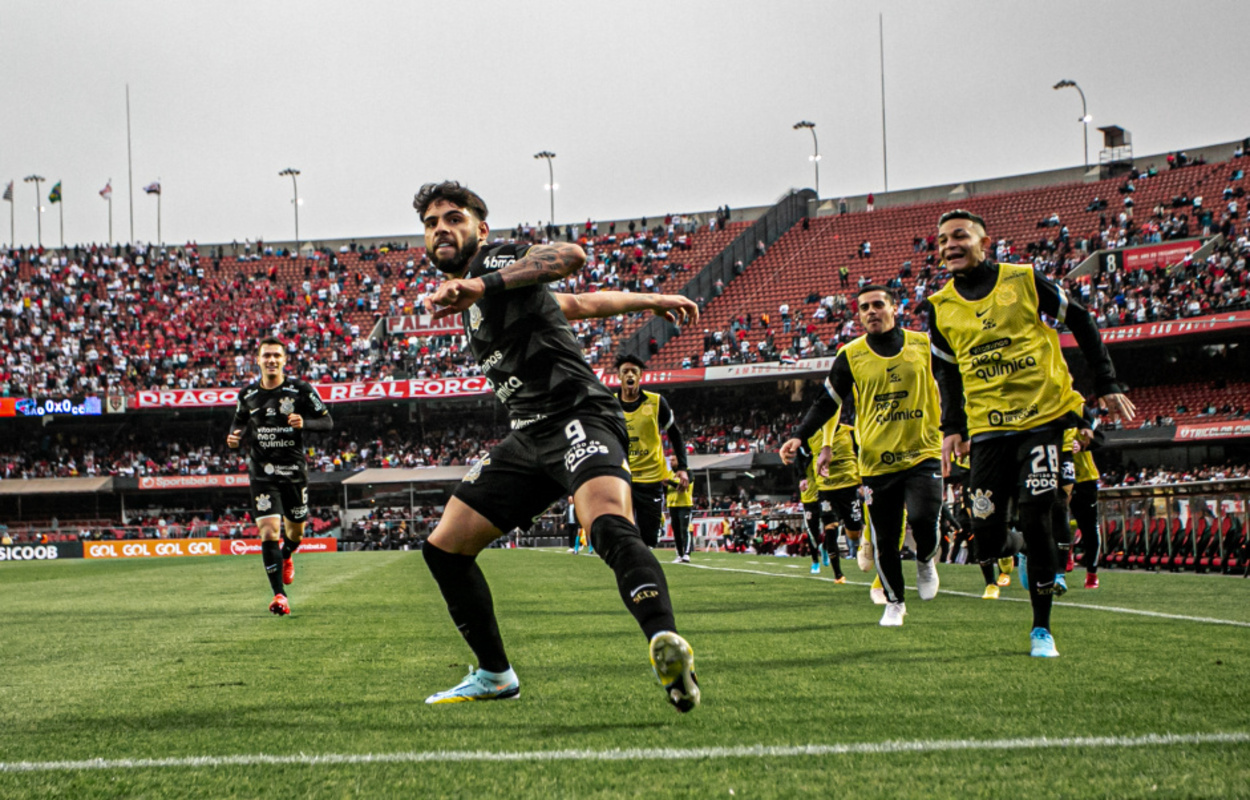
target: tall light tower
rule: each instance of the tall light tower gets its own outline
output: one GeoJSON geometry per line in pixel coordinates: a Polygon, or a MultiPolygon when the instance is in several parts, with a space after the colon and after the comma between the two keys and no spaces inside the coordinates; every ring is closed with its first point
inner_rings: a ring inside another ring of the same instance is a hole
{"type": "Polygon", "coordinates": [[[549,224],[550,228],[553,232],[552,237],[554,239],[555,224],[554,221],[554,193],[558,186],[554,181],[553,160],[557,155],[553,152],[544,150],[534,155],[534,159],[546,159],[549,169],[549,182],[546,186],[549,192],[550,198],[550,211],[549,224]]]}
{"type": "Polygon", "coordinates": [[[279,173],[280,176],[290,176],[293,183],[293,199],[295,230],[296,252],[297,258],[300,252],[300,240],[298,210],[300,202],[296,177],[301,174],[300,170],[289,167],[279,173]]]}
{"type": "Polygon", "coordinates": [[[815,123],[806,120],[795,123],[792,127],[796,130],[805,129],[810,130],[813,138],[814,151],[813,155],[808,159],[813,162],[815,173],[815,189],[818,199],[820,195],[819,184],[819,164],[820,158],[817,139],[815,131],[815,123]]]}
{"type": "Polygon", "coordinates": [[[1087,110],[1086,99],[1083,91],[1075,81],[1065,79],[1056,83],[1052,88],[1055,90],[1059,90],[1063,88],[1075,88],[1080,94],[1082,105],[1082,117],[1078,120],[1083,124],[1084,142],[1084,160],[1085,170],[1087,173],[1089,169],[1088,150],[1088,126],[1092,119],[1087,110]]]}
{"type": "Polygon", "coordinates": [[[42,247],[41,234],[41,219],[42,207],[41,203],[42,197],[40,189],[40,183],[47,179],[42,176],[34,174],[24,177],[24,182],[35,184],[36,192],[37,237],[37,246],[42,247]]]}

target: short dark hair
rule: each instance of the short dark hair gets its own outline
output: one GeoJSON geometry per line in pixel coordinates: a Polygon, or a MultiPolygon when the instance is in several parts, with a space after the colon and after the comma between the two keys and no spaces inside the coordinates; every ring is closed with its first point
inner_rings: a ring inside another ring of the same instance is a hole
{"type": "Polygon", "coordinates": [[[985,221],[982,217],[972,212],[965,209],[955,209],[944,213],[939,217],[938,224],[939,227],[948,221],[954,219],[962,219],[971,221],[979,225],[983,231],[988,231],[985,221]]]}
{"type": "Polygon", "coordinates": [[[267,336],[262,338],[257,342],[256,351],[258,352],[266,345],[271,345],[281,347],[283,351],[284,355],[288,354],[288,350],[286,344],[279,338],[275,336],[267,336]]]}
{"type": "Polygon", "coordinates": [[[879,291],[884,293],[889,299],[892,305],[897,305],[898,301],[893,290],[886,286],[878,284],[869,284],[860,289],[857,293],[857,298],[868,292],[879,291]]]}
{"type": "Polygon", "coordinates": [[[619,370],[624,364],[634,364],[641,370],[646,368],[645,362],[639,357],[635,355],[626,353],[618,355],[615,360],[614,369],[619,370]]]}
{"type": "Polygon", "coordinates": [[[444,200],[461,208],[470,210],[478,219],[483,221],[487,218],[488,210],[484,200],[477,194],[456,181],[444,181],[440,183],[425,183],[414,197],[413,205],[422,219],[429,207],[437,200],[444,200]]]}

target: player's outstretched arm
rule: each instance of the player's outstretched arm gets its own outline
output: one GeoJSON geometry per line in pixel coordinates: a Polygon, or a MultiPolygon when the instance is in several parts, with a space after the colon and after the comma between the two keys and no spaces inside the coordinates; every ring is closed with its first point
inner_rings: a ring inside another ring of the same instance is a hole
{"type": "Polygon", "coordinates": [[[530,247],[523,256],[507,266],[478,278],[461,278],[444,281],[423,303],[435,320],[466,310],[484,296],[511,289],[553,282],[569,276],[581,269],[586,263],[585,253],[580,246],[570,243],[555,243],[530,247]]]}
{"type": "Polygon", "coordinates": [[[661,316],[676,324],[695,323],[699,317],[698,306],[690,299],[680,295],[639,293],[614,291],[600,291],[580,294],[558,293],[554,294],[562,311],[569,320],[609,317],[636,311],[650,311],[657,316],[661,316]]]}

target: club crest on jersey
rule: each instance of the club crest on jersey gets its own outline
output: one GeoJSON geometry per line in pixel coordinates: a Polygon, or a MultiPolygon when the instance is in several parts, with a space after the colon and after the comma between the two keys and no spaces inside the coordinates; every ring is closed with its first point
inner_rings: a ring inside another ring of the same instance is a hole
{"type": "Polygon", "coordinates": [[[294,411],[294,398],[284,397],[279,401],[279,412],[284,415],[291,415],[294,411]]]}
{"type": "Polygon", "coordinates": [[[470,331],[475,332],[480,328],[482,317],[481,311],[475,303],[468,309],[469,317],[469,325],[470,331]]]}
{"type": "Polygon", "coordinates": [[[979,519],[987,519],[995,512],[995,506],[991,499],[992,491],[978,489],[974,491],[971,503],[972,511],[973,516],[979,519]]]}
{"type": "Polygon", "coordinates": [[[262,512],[270,510],[272,507],[272,501],[269,494],[258,494],[255,501],[257,510],[262,512]]]}

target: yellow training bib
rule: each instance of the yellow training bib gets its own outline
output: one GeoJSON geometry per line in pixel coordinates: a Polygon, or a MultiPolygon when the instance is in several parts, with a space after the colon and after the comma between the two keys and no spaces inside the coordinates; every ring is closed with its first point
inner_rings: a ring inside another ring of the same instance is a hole
{"type": "Polygon", "coordinates": [[[865,336],[858,337],[844,348],[853,379],[856,414],[856,435],[859,445],[859,466],[862,477],[899,472],[927,459],[941,459],[941,436],[939,430],[940,405],[937,387],[931,370],[930,345],[927,335],[904,329],[904,346],[898,355],[887,358],[873,352],[865,336]]]}

